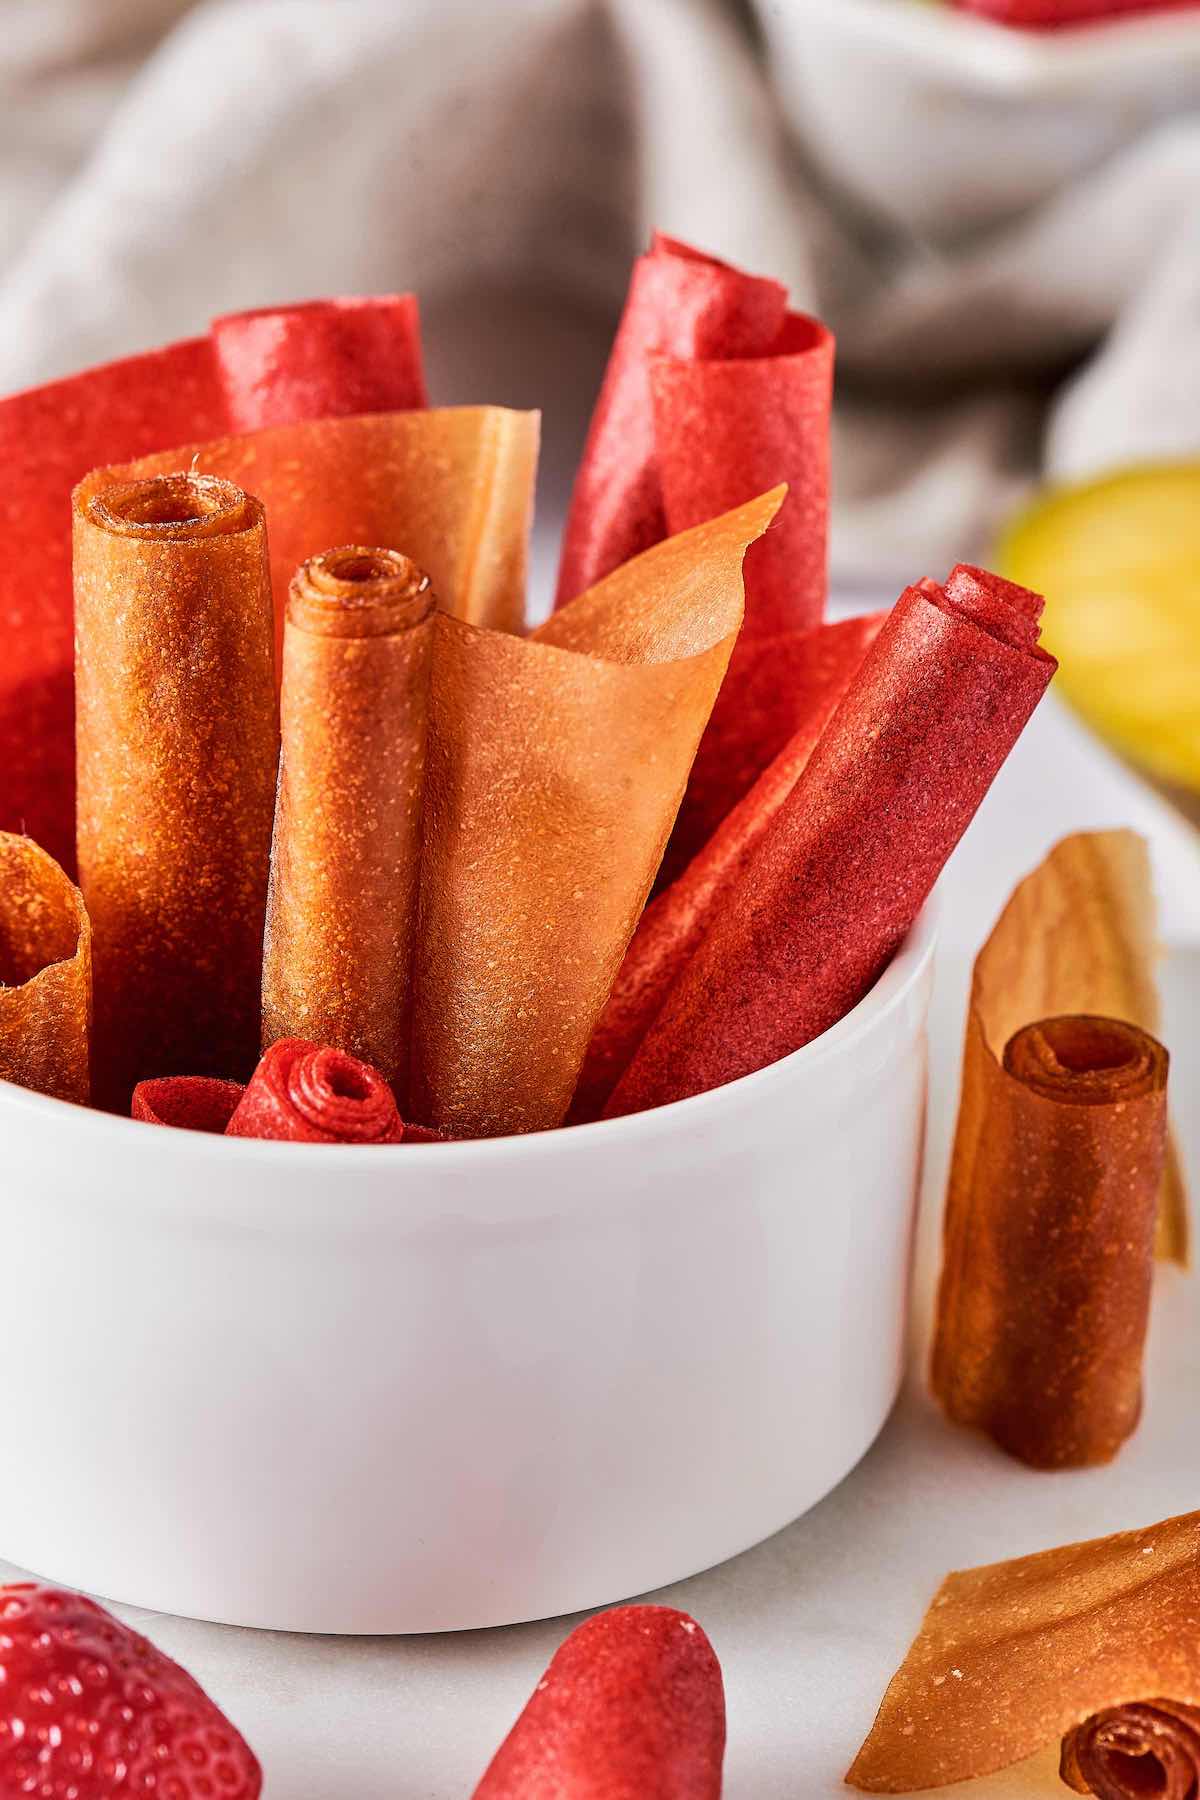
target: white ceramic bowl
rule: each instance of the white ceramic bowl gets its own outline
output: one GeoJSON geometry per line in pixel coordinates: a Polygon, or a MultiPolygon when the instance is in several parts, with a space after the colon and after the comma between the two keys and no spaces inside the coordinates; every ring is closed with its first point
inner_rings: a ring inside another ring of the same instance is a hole
{"type": "Polygon", "coordinates": [[[337,1148],[230,1140],[133,1124],[0,1084],[0,1251],[7,1319],[0,1385],[7,1459],[0,1495],[0,1554],[46,1577],[148,1608],[241,1624],[322,1632],[411,1632],[497,1625],[607,1603],[707,1568],[772,1533],[820,1499],[864,1453],[884,1422],[900,1382],[925,1095],[925,1031],[934,931],[929,907],[872,993],[827,1035],[772,1067],[716,1091],[650,1113],[540,1136],[429,1147],[337,1148]]]}

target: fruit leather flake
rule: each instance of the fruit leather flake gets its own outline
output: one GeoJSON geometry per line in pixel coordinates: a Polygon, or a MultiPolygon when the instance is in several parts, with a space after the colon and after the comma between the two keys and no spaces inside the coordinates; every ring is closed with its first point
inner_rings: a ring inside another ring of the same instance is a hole
{"type": "Polygon", "coordinates": [[[341,1051],[298,1038],[279,1040],[264,1054],[226,1128],[226,1135],[328,1144],[392,1144],[401,1142],[405,1130],[390,1088],[378,1071],[341,1051]]]}
{"type": "Polygon", "coordinates": [[[785,288],[777,282],[753,277],[660,234],[648,254],[638,258],[574,487],[566,529],[558,589],[560,606],[654,543],[723,513],[782,482],[791,490],[776,527],[747,559],[745,635],[757,637],[819,624],[825,600],[833,339],[818,321],[787,312],[785,288]]]}
{"type": "Polygon", "coordinates": [[[474,1800],[715,1800],[720,1800],[725,1736],[725,1706],[720,1664],[702,1628],[685,1614],[663,1606],[626,1606],[596,1615],[577,1628],[559,1648],[529,1701],[475,1791],[474,1800]]]}
{"type": "Polygon", "coordinates": [[[870,1792],[901,1793],[946,1785],[1002,1770],[1063,1738],[1063,1778],[1080,1792],[1085,1765],[1096,1777],[1090,1789],[1107,1800],[1190,1800],[1198,1774],[1192,1709],[1200,1706],[1200,1512],[1139,1529],[949,1575],[943,1582],[846,1778],[850,1785],[870,1792]]]}
{"type": "Polygon", "coordinates": [[[742,618],[741,558],[774,515],[783,495],[778,491],[650,550],[553,615],[529,640],[481,630],[438,614],[427,770],[420,940],[415,982],[412,1111],[451,1136],[488,1136],[557,1126],[566,1115],[588,1042],[646,899],[742,618]]]}
{"type": "Polygon", "coordinates": [[[28,831],[69,869],[74,867],[74,781],[69,494],[91,468],[135,458],[164,445],[203,440],[288,416],[311,404],[323,413],[423,406],[425,395],[415,302],[402,296],[363,300],[323,301],[218,320],[211,335],[122,360],[0,401],[0,532],[7,550],[0,568],[0,624],[7,649],[0,674],[0,826],[28,831]]]}
{"type": "Polygon", "coordinates": [[[91,1004],[91,928],[81,894],[47,853],[26,837],[0,831],[0,1078],[66,1100],[86,1104],[89,1099],[89,1023],[91,1004]]]}
{"type": "Polygon", "coordinates": [[[779,808],[696,954],[689,960],[606,1109],[607,1116],[631,1112],[701,1092],[772,1063],[827,1030],[863,997],[903,938],[1052,676],[1056,663],[1039,649],[1017,649],[1007,640],[1012,605],[999,586],[988,602],[997,619],[991,628],[984,606],[969,612],[933,582],[905,591],[877,636],[795,785],[779,808]]]}
{"type": "Polygon", "coordinates": [[[303,1031],[380,1069],[399,1095],[407,1096],[412,971],[421,860],[425,762],[435,601],[428,577],[397,550],[350,546],[310,559],[293,578],[284,635],[280,774],[275,816],[263,970],[262,1044],[303,1031]]]}
{"type": "Polygon", "coordinates": [[[245,1091],[244,1084],[211,1077],[176,1076],[140,1081],[134,1089],[131,1105],[131,1118],[142,1122],[217,1134],[224,1133],[245,1091]]]}
{"type": "Polygon", "coordinates": [[[81,484],[75,495],[75,604],[77,643],[78,863],[94,933],[95,1009],[92,1081],[97,1102],[126,1112],[137,1080],[171,1074],[246,1075],[258,1054],[262,941],[278,754],[278,718],[272,656],[272,607],[262,506],[231,483],[185,474],[113,485],[102,472],[81,484]]]}
{"type": "Polygon", "coordinates": [[[972,1163],[959,1165],[953,1208],[935,1354],[935,1388],[952,1419],[987,1430],[1005,1450],[1037,1468],[1073,1467],[1110,1461],[1138,1423],[1142,1402],[1142,1359],[1150,1306],[1158,1197],[1166,1151],[1167,1054],[1156,1040],[1125,1021],[1070,1014],[1026,1025],[1007,1042],[1000,1071],[989,1074],[986,1110],[972,1163]]]}

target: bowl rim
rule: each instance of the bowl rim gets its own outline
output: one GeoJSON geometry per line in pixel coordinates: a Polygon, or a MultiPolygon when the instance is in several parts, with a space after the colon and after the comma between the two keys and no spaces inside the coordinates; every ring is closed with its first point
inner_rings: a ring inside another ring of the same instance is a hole
{"type": "MultiPolygon", "coordinates": [[[[848,1051],[901,1006],[930,964],[936,945],[942,903],[936,887],[888,964],[866,995],[826,1032],[794,1052],[761,1069],[694,1096],[629,1115],[531,1133],[430,1144],[372,1146],[368,1165],[378,1173],[385,1157],[388,1167],[455,1168],[509,1165],[522,1160],[611,1150],[718,1124],[722,1115],[848,1051]]],[[[22,1114],[101,1150],[138,1153],[137,1145],[158,1156],[171,1155],[170,1142],[179,1140],[179,1152],[212,1159],[223,1168],[258,1165],[281,1173],[301,1166],[312,1174],[314,1148],[319,1149],[321,1174],[336,1178],[364,1168],[363,1145],[322,1145],[224,1136],[180,1127],[149,1127],[142,1122],[64,1101],[0,1079],[0,1125],[22,1114]]]]}

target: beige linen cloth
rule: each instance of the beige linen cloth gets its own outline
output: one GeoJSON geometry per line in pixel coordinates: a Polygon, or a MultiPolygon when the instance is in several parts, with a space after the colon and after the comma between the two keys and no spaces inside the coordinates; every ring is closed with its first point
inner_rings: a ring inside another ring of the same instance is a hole
{"type": "Polygon", "coordinates": [[[0,0],[0,392],[201,328],[212,313],[317,293],[416,288],[423,298],[434,398],[542,402],[550,411],[551,480],[564,487],[631,258],[654,225],[789,281],[799,304],[822,311],[840,336],[834,565],[840,579],[902,577],[982,547],[993,524],[1039,469],[1072,478],[1134,458],[1200,449],[1200,14],[1035,43],[911,0],[211,0],[0,0]]]}

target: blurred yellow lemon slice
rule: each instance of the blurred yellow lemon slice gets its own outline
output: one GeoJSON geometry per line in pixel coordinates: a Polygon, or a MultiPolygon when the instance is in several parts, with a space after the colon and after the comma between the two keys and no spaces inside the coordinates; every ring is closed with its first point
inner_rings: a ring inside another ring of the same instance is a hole
{"type": "Polygon", "coordinates": [[[1055,687],[1103,737],[1162,782],[1200,792],[1200,461],[1137,467],[1093,483],[1049,491],[1009,526],[998,547],[997,565],[1005,575],[1047,596],[1043,642],[1061,661],[1055,687]]]}

